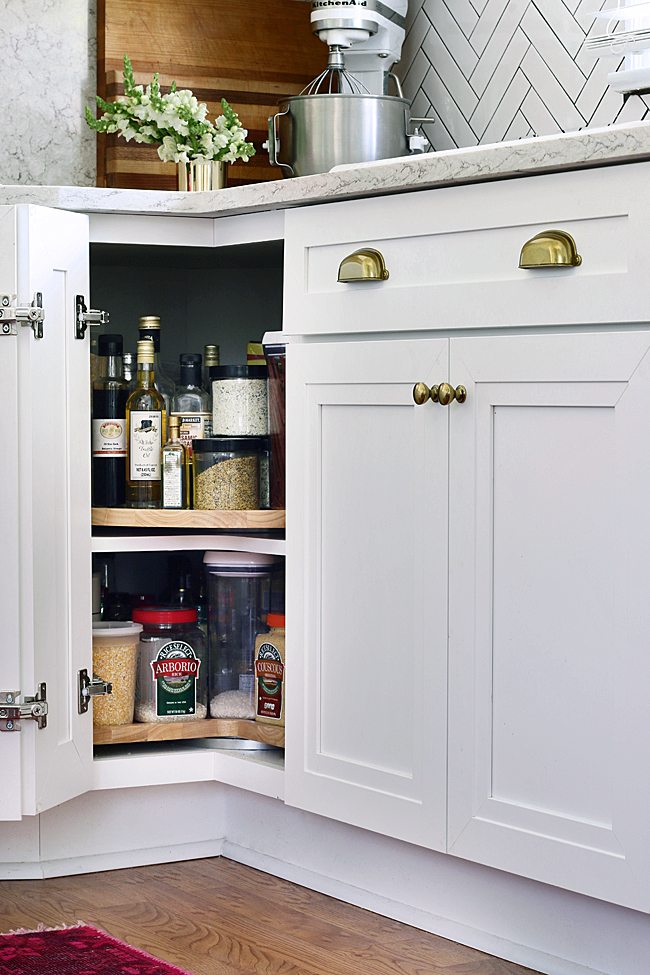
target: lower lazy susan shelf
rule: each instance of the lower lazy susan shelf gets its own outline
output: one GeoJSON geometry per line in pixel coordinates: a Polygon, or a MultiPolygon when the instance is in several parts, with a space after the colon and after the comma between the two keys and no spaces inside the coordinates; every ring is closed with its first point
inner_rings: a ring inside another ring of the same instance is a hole
{"type": "Polygon", "coordinates": [[[188,510],[180,511],[160,509],[108,508],[92,508],[92,525],[107,527],[165,528],[170,529],[191,528],[198,529],[276,529],[285,527],[285,511],[280,509],[248,510],[188,510]]]}
{"type": "Polygon", "coordinates": [[[253,720],[237,719],[212,718],[186,721],[170,722],[136,723],[128,725],[94,727],[94,744],[98,745],[153,741],[158,741],[213,737],[243,738],[277,746],[284,747],[284,728],[265,724],[258,723],[253,720]]]}

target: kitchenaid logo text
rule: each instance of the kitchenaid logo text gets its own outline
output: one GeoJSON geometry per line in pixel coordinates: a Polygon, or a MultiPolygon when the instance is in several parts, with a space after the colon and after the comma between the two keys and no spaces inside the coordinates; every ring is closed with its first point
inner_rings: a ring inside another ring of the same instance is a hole
{"type": "Polygon", "coordinates": [[[332,7],[338,7],[357,6],[368,7],[368,0],[312,0],[312,9],[318,9],[332,7]]]}

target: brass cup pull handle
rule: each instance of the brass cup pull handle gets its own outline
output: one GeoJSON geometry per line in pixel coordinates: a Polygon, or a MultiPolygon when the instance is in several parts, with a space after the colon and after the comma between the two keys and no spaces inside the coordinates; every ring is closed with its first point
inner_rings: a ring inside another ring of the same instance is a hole
{"type": "Polygon", "coordinates": [[[437,402],[443,406],[449,406],[454,399],[460,403],[466,402],[467,392],[465,387],[460,385],[455,389],[449,384],[445,382],[437,386],[433,386],[430,393],[432,401],[437,402]]]}

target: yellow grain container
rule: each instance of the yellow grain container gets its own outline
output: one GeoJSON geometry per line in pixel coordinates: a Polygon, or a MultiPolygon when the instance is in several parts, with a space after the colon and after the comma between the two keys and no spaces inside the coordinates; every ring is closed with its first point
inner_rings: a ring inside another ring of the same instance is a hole
{"type": "Polygon", "coordinates": [[[142,625],[130,622],[93,622],[93,674],[112,684],[112,694],[93,698],[93,726],[103,726],[131,724],[133,721],[137,652],[142,625]]]}

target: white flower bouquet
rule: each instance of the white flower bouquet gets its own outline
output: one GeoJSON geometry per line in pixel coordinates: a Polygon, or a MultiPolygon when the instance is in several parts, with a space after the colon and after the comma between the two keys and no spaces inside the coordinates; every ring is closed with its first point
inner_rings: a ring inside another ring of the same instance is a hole
{"type": "Polygon", "coordinates": [[[246,142],[247,130],[243,128],[237,115],[226,100],[222,99],[223,115],[217,117],[214,124],[207,119],[207,105],[199,102],[190,90],[177,90],[175,81],[168,93],[161,95],[157,72],[148,86],[136,85],[130,60],[125,54],[123,74],[125,93],[114,102],[107,102],[95,95],[97,103],[103,114],[96,120],[87,106],[86,121],[91,128],[100,132],[117,133],[127,140],[158,145],[158,155],[162,161],[178,163],[220,161],[233,163],[236,159],[246,160],[256,152],[252,143],[246,142]]]}

